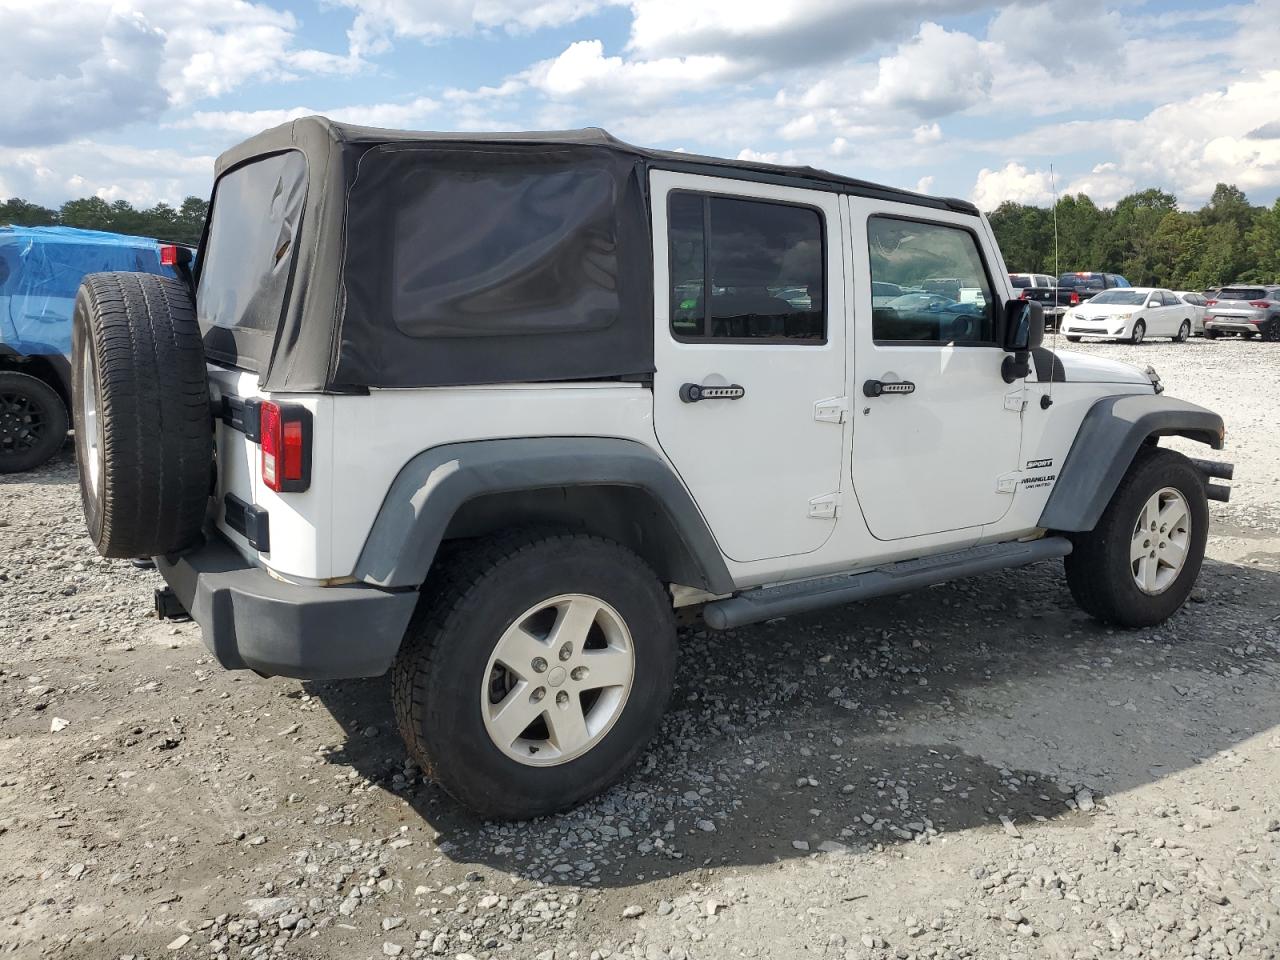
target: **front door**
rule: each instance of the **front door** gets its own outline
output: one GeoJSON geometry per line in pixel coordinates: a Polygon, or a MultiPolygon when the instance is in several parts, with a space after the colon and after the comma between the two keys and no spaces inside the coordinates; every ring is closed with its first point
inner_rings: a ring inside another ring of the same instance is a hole
{"type": "Polygon", "coordinates": [[[1005,384],[1000,368],[1007,354],[999,346],[1003,304],[992,278],[999,265],[986,263],[973,216],[849,197],[849,228],[854,276],[856,322],[852,470],[855,494],[872,535],[883,541],[972,529],[1001,520],[1012,504],[1019,464],[1023,383],[1005,384]],[[872,300],[873,285],[879,291],[892,284],[898,296],[872,300]]]}
{"type": "Polygon", "coordinates": [[[845,380],[845,263],[838,197],[831,193],[655,170],[650,179],[654,228],[655,334],[654,416],[657,439],[693,495],[726,556],[739,562],[814,552],[835,528],[840,483],[843,419],[838,408],[845,380]]]}

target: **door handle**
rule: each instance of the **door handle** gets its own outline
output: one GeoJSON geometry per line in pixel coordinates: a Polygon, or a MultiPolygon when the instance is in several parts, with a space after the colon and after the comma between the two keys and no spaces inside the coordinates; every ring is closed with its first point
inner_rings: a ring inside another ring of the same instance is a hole
{"type": "Polygon", "coordinates": [[[863,387],[863,395],[869,398],[895,394],[906,395],[914,393],[916,388],[915,384],[910,381],[900,381],[884,382],[880,380],[871,379],[864,382],[863,387]]]}
{"type": "Polygon", "coordinates": [[[679,396],[684,403],[695,403],[703,400],[720,399],[734,400],[742,398],[745,394],[745,388],[736,384],[725,386],[685,383],[680,387],[679,396]]]}

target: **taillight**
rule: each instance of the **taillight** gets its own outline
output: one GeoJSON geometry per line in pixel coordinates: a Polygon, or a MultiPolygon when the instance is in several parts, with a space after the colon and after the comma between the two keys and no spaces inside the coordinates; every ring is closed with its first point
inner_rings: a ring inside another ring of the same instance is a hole
{"type": "Polygon", "coordinates": [[[1028,291],[1026,289],[1022,289],[1019,294],[1018,300],[1025,300],[1029,299],[1028,291]]]}
{"type": "Polygon", "coordinates": [[[1070,299],[1069,301],[1070,305],[1075,306],[1080,303],[1080,298],[1078,293],[1073,290],[1070,294],[1070,299]]]}
{"type": "Polygon", "coordinates": [[[264,400],[259,407],[259,438],[261,458],[261,479],[268,488],[278,492],[301,492],[309,488],[311,467],[311,413],[303,407],[288,404],[280,405],[264,400]]]}
{"type": "Polygon", "coordinates": [[[1256,300],[1254,301],[1250,301],[1250,305],[1256,308],[1262,308],[1264,309],[1270,307],[1270,301],[1264,300],[1256,300]]]}
{"type": "Polygon", "coordinates": [[[168,266],[176,266],[178,263],[178,247],[175,245],[161,245],[159,252],[161,265],[168,266]]]}
{"type": "Polygon", "coordinates": [[[1206,307],[1211,306],[1215,306],[1218,301],[1215,299],[1207,299],[1206,302],[1206,307]]]}

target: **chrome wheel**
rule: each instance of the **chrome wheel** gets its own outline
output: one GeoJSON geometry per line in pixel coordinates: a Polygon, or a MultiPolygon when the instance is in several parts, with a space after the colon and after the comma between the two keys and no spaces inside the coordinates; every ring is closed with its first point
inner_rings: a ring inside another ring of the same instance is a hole
{"type": "Polygon", "coordinates": [[[98,424],[99,408],[96,384],[92,367],[90,349],[84,349],[81,373],[81,393],[80,400],[82,411],[81,421],[85,434],[83,439],[86,463],[81,464],[91,488],[97,496],[101,496],[102,458],[102,450],[100,445],[98,424]]]}
{"type": "Polygon", "coordinates": [[[507,756],[529,766],[552,766],[582,755],[602,740],[623,712],[635,675],[634,644],[629,630],[618,613],[601,599],[583,594],[565,594],[539,603],[514,620],[498,640],[487,666],[480,695],[484,726],[492,742],[507,756]]]}
{"type": "Polygon", "coordinates": [[[1185,566],[1191,539],[1191,517],[1189,507],[1182,493],[1171,487],[1165,487],[1150,497],[1141,510],[1134,527],[1131,544],[1130,557],[1131,570],[1136,584],[1143,593],[1154,596],[1162,593],[1172,585],[1185,566]]]}

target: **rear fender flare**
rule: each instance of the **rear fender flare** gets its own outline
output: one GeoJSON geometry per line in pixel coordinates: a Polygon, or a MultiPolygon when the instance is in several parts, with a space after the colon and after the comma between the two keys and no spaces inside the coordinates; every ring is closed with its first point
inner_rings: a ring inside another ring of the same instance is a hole
{"type": "Polygon", "coordinates": [[[571,487],[637,487],[659,505],[704,582],[693,585],[721,594],[735,589],[720,550],[700,511],[673,469],[650,448],[638,442],[614,438],[549,437],[489,440],[449,444],[420,452],[404,465],[389,489],[364,544],[354,571],[355,579],[385,588],[416,588],[423,583],[453,517],[468,502],[488,495],[571,487]]]}

